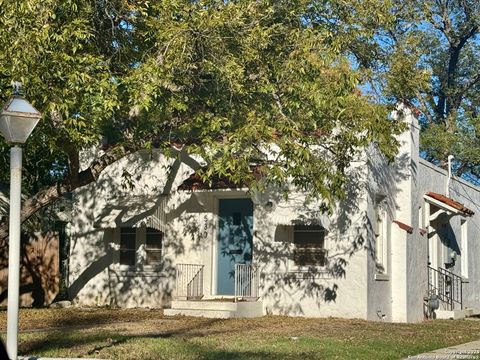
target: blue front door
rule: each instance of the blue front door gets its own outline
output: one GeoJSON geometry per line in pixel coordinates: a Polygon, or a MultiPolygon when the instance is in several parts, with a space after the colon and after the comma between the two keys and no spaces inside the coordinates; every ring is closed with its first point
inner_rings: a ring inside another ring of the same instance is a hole
{"type": "Polygon", "coordinates": [[[252,260],[253,204],[250,199],[221,199],[219,202],[219,225],[218,240],[217,295],[234,295],[234,286],[235,264],[250,264],[252,260]]]}

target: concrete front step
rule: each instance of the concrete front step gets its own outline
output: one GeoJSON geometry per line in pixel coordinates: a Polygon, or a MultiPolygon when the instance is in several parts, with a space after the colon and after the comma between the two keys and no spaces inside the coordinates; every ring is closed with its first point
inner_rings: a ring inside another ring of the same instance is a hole
{"type": "Polygon", "coordinates": [[[232,298],[232,301],[228,301],[202,300],[197,301],[191,300],[173,300],[171,303],[171,309],[194,309],[215,310],[236,311],[237,307],[237,303],[235,303],[232,298]]]}
{"type": "Polygon", "coordinates": [[[235,312],[231,311],[219,310],[192,309],[175,309],[164,309],[164,316],[172,316],[179,315],[197,317],[213,318],[224,319],[235,318],[235,312]]]}
{"type": "Polygon", "coordinates": [[[469,309],[455,310],[437,310],[435,311],[436,317],[436,319],[452,319],[454,320],[461,319],[472,316],[478,315],[479,311],[477,309],[467,308],[469,309]]]}
{"type": "Polygon", "coordinates": [[[222,301],[200,301],[176,300],[171,302],[171,309],[165,309],[164,314],[168,316],[180,315],[213,318],[244,318],[259,317],[263,316],[263,304],[261,301],[249,302],[236,302],[238,303],[222,301]]]}

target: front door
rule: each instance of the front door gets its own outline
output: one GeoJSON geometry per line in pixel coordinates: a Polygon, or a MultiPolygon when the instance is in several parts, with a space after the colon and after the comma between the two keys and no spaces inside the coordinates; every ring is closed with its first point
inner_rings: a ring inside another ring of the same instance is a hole
{"type": "Polygon", "coordinates": [[[250,264],[252,260],[252,249],[253,245],[252,241],[253,223],[253,202],[249,199],[219,199],[219,223],[218,242],[217,291],[217,295],[234,295],[234,288],[235,264],[250,264]]]}

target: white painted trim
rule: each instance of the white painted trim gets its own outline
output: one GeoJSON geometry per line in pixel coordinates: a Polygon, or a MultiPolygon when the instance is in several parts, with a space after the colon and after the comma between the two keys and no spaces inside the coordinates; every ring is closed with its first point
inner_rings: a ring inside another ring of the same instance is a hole
{"type": "MultiPolygon", "coordinates": [[[[438,207],[443,210],[449,215],[453,213],[454,214],[463,214],[463,212],[448,205],[431,197],[427,195],[424,195],[424,199],[431,204],[432,204],[438,207]]],[[[433,219],[430,220],[434,220],[434,217],[433,219]]],[[[435,217],[436,218],[438,215],[435,217]]]]}
{"type": "MultiPolygon", "coordinates": [[[[440,253],[440,257],[439,266],[443,268],[445,267],[446,257],[448,253],[448,245],[450,244],[446,244],[442,241],[438,231],[437,230],[436,236],[437,240],[437,244],[439,244],[441,249],[440,253]]],[[[445,243],[448,239],[448,235],[446,234],[447,230],[447,225],[450,223],[441,223],[440,226],[441,227],[440,234],[444,237],[445,241],[445,243]]]]}
{"type": "Polygon", "coordinates": [[[468,279],[469,275],[469,266],[468,255],[469,251],[468,246],[468,223],[467,219],[461,219],[460,221],[461,235],[461,276],[466,279],[468,279]]]}
{"type": "Polygon", "coordinates": [[[430,215],[430,209],[431,207],[429,202],[426,202],[426,208],[427,214],[426,218],[427,232],[427,236],[431,235],[429,239],[428,238],[429,244],[429,254],[430,266],[435,269],[439,268],[438,267],[438,237],[437,233],[433,234],[433,228],[430,224],[431,219],[430,218],[429,213],[430,215]]]}
{"type": "Polygon", "coordinates": [[[219,223],[219,214],[218,216],[219,208],[219,198],[215,195],[213,196],[212,223],[213,228],[212,231],[212,245],[211,268],[211,295],[213,296],[217,295],[217,282],[218,260],[218,245],[219,223]]]}
{"type": "Polygon", "coordinates": [[[419,208],[418,209],[418,220],[420,230],[425,228],[425,216],[424,207],[420,204],[419,208]]]}
{"type": "MultiPolygon", "coordinates": [[[[381,274],[386,274],[389,272],[388,265],[388,245],[390,236],[388,226],[389,220],[388,215],[386,209],[380,209],[381,213],[380,212],[381,219],[381,227],[382,225],[381,234],[381,249],[382,254],[381,263],[378,259],[378,255],[376,260],[378,264],[382,266],[384,270],[381,274]]],[[[375,239],[378,241],[378,238],[375,239]]],[[[378,246],[378,243],[375,244],[378,246]]],[[[377,219],[374,220],[377,221],[377,219]]]]}

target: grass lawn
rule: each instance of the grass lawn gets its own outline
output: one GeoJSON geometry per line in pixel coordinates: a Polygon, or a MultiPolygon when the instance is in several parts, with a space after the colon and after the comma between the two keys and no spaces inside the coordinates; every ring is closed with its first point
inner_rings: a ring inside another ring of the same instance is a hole
{"type": "MultiPolygon", "coordinates": [[[[179,317],[169,318],[163,316],[160,310],[134,310],[69,308],[71,309],[22,309],[20,316],[20,338],[19,353],[23,355],[47,356],[86,357],[109,359],[396,359],[438,348],[480,339],[480,321],[468,320],[446,321],[430,321],[418,324],[396,324],[331,318],[321,319],[309,319],[272,316],[256,319],[241,319],[223,320],[179,317]]],[[[0,335],[4,340],[6,325],[6,311],[0,311],[0,335]]]]}

